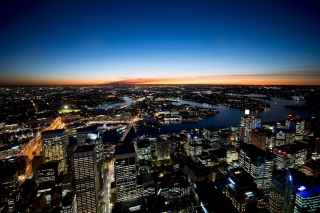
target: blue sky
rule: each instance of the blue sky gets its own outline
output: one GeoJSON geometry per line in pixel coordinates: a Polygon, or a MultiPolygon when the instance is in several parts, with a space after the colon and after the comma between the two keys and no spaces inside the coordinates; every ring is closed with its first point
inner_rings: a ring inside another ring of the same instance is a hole
{"type": "Polygon", "coordinates": [[[320,84],[320,4],[316,1],[213,1],[209,0],[191,1],[157,1],[153,0],[143,1],[134,0],[84,1],[26,1],[16,2],[5,0],[0,3],[0,84],[78,84],[127,83],[194,83],[279,84],[320,84]],[[302,71],[310,77],[301,78],[302,71]],[[278,78],[265,78],[276,74],[278,78]],[[231,80],[234,75],[239,77],[231,80]]]}

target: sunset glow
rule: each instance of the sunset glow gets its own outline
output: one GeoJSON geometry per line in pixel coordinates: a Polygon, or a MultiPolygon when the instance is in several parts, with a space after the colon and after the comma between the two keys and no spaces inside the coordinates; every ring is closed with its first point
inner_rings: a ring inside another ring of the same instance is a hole
{"type": "Polygon", "coordinates": [[[233,1],[219,3],[207,0],[199,2],[193,1],[140,1],[99,1],[94,4],[83,1],[72,2],[68,1],[64,3],[55,1],[31,4],[24,2],[17,4],[7,1],[0,3],[0,85],[89,85],[114,84],[221,84],[316,85],[320,85],[320,25],[319,21],[320,7],[317,2],[295,2],[291,4],[280,2],[233,1]]]}

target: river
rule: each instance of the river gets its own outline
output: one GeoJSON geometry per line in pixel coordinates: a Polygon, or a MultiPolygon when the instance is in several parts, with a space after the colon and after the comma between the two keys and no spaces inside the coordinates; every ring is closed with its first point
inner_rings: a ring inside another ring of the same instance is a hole
{"type": "MultiPolygon", "coordinates": [[[[238,109],[230,108],[222,105],[214,106],[206,105],[198,103],[191,101],[179,100],[179,102],[174,102],[174,104],[187,104],[200,107],[217,109],[220,112],[214,116],[206,117],[200,122],[196,123],[183,123],[179,122],[173,123],[165,123],[169,128],[163,128],[160,130],[155,130],[144,128],[134,129],[128,134],[127,139],[130,141],[133,137],[144,135],[144,134],[155,135],[178,132],[182,130],[192,129],[197,128],[202,128],[207,126],[226,127],[235,126],[240,124],[240,117],[244,115],[244,111],[238,109]]],[[[284,120],[287,114],[290,113],[298,114],[302,117],[308,117],[313,116],[320,113],[320,110],[307,111],[303,110],[290,109],[283,106],[288,105],[304,105],[307,100],[289,100],[280,98],[272,97],[270,101],[264,101],[270,105],[270,109],[262,112],[251,112],[250,115],[261,116],[262,123],[284,120]]],[[[106,131],[103,141],[115,141],[120,140],[121,134],[116,131],[106,131]]],[[[104,105],[103,108],[115,107],[132,103],[134,101],[126,96],[124,99],[127,102],[123,103],[104,105]]],[[[259,97],[257,95],[253,94],[251,95],[255,97],[259,97]]],[[[178,100],[176,99],[170,99],[173,100],[178,100]]]]}

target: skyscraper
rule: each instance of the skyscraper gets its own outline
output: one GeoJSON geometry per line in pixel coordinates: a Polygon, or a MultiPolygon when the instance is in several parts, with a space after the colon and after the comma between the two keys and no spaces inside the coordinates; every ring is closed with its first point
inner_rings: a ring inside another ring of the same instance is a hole
{"type": "Polygon", "coordinates": [[[41,133],[42,143],[42,155],[44,158],[45,162],[56,161],[61,161],[62,165],[62,169],[63,171],[67,169],[66,164],[66,147],[67,147],[69,143],[69,139],[67,134],[65,130],[63,129],[60,129],[56,130],[51,130],[45,131],[41,133]]]}
{"type": "Polygon", "coordinates": [[[77,212],[90,212],[94,213],[98,211],[99,199],[99,189],[101,188],[101,184],[99,176],[96,159],[96,154],[95,145],[89,145],[85,146],[79,146],[74,153],[74,158],[75,182],[76,193],[77,207],[77,212]]]}
{"type": "Polygon", "coordinates": [[[260,128],[261,126],[261,117],[259,116],[254,116],[244,115],[246,116],[242,116],[240,122],[241,126],[244,126],[245,128],[244,139],[244,143],[250,144],[251,142],[251,133],[253,129],[260,128]]]}
{"type": "Polygon", "coordinates": [[[115,151],[115,160],[116,158],[115,167],[115,176],[117,192],[117,201],[123,201],[129,199],[135,198],[137,197],[137,193],[136,162],[136,157],[135,150],[133,146],[134,145],[117,145],[115,151]]]}
{"type": "Polygon", "coordinates": [[[273,162],[271,158],[271,154],[251,144],[243,144],[239,154],[239,163],[240,167],[244,168],[253,178],[258,187],[264,189],[264,193],[268,193],[269,187],[270,185],[272,172],[273,162]]]}

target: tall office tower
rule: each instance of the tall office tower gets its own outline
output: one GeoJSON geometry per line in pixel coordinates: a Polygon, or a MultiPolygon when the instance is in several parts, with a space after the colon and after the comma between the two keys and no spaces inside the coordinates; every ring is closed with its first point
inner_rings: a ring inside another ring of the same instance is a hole
{"type": "Polygon", "coordinates": [[[205,139],[209,140],[209,144],[213,147],[215,147],[217,143],[218,145],[219,139],[219,130],[218,128],[213,126],[211,126],[203,128],[203,135],[205,139]]]}
{"type": "Polygon", "coordinates": [[[304,143],[300,142],[296,142],[296,143],[289,145],[280,146],[276,147],[273,149],[274,157],[274,162],[276,166],[280,169],[281,168],[296,167],[300,166],[305,163],[307,156],[307,149],[308,145],[304,143]]]}
{"type": "Polygon", "coordinates": [[[135,151],[133,145],[117,145],[115,151],[115,176],[117,196],[117,202],[122,201],[130,199],[138,197],[137,196],[137,190],[136,157],[135,151]]]}
{"type": "Polygon", "coordinates": [[[92,127],[89,127],[77,129],[77,142],[78,146],[87,145],[94,145],[96,146],[95,150],[96,148],[97,161],[102,161],[103,159],[103,151],[102,138],[99,132],[96,128],[91,126],[92,127]]]}
{"type": "Polygon", "coordinates": [[[170,157],[169,142],[167,140],[160,137],[158,137],[154,143],[155,143],[155,149],[157,160],[160,160],[169,159],[170,157]]]}
{"type": "Polygon", "coordinates": [[[146,160],[150,160],[152,159],[151,152],[151,148],[150,143],[152,143],[148,140],[144,140],[138,141],[139,140],[135,141],[134,140],[134,145],[135,151],[137,155],[137,160],[145,159],[146,160]]]}
{"type": "Polygon", "coordinates": [[[266,138],[266,148],[270,149],[271,151],[272,149],[275,145],[275,134],[273,132],[269,131],[267,131],[266,138]]]}
{"type": "Polygon", "coordinates": [[[292,176],[290,172],[290,169],[287,170],[286,179],[285,191],[284,198],[283,209],[283,213],[289,213],[293,212],[293,207],[295,199],[295,188],[293,184],[292,176]]]}
{"type": "Polygon", "coordinates": [[[299,171],[294,169],[288,169],[287,176],[285,195],[283,211],[285,213],[294,212],[292,213],[310,212],[314,213],[320,211],[319,200],[320,202],[320,185],[317,177],[308,177],[299,171]]]}
{"type": "Polygon", "coordinates": [[[229,183],[226,187],[226,195],[231,201],[234,206],[240,213],[247,212],[257,212],[259,205],[260,208],[267,205],[263,203],[264,196],[262,191],[257,188],[257,184],[251,179],[249,174],[242,168],[237,168],[233,169],[230,169],[229,183]]]}
{"type": "Polygon", "coordinates": [[[51,161],[51,162],[46,163],[39,166],[37,170],[37,175],[38,183],[51,182],[55,182],[57,179],[61,171],[61,162],[55,162],[51,161]]]}
{"type": "Polygon", "coordinates": [[[258,187],[263,189],[264,193],[268,193],[269,188],[271,180],[273,164],[273,162],[271,158],[271,154],[265,151],[260,149],[253,145],[249,144],[242,144],[242,147],[239,154],[239,163],[240,167],[244,168],[253,178],[258,187]]]}
{"type": "Polygon", "coordinates": [[[245,127],[244,138],[244,143],[249,144],[251,143],[251,133],[253,129],[260,128],[261,126],[261,117],[259,116],[255,116],[243,115],[245,116],[241,116],[240,124],[245,127]]]}
{"type": "Polygon", "coordinates": [[[295,140],[302,140],[305,134],[305,121],[301,119],[298,121],[297,121],[296,125],[295,136],[295,140]]]}
{"type": "Polygon", "coordinates": [[[231,129],[233,137],[234,138],[233,143],[232,145],[237,146],[241,143],[242,138],[243,134],[242,135],[243,130],[242,129],[246,128],[243,126],[231,126],[231,129]]]}
{"type": "Polygon", "coordinates": [[[300,115],[296,114],[289,113],[286,117],[285,124],[286,129],[291,129],[295,130],[296,129],[296,125],[297,121],[300,121],[300,115]]]}
{"type": "Polygon", "coordinates": [[[193,157],[196,156],[200,156],[202,152],[202,139],[200,135],[196,133],[192,133],[188,135],[189,144],[188,147],[188,155],[193,157]]]}
{"type": "Polygon", "coordinates": [[[44,158],[45,162],[56,161],[61,161],[62,165],[62,170],[64,171],[67,169],[66,164],[66,147],[67,147],[69,143],[69,139],[67,134],[65,130],[63,129],[59,129],[57,130],[51,130],[45,131],[41,133],[42,141],[42,147],[41,154],[44,158]]]}
{"type": "Polygon", "coordinates": [[[270,187],[269,198],[269,209],[271,213],[282,213],[284,200],[285,189],[286,183],[286,179],[281,177],[282,176],[273,175],[270,187]]]}
{"type": "Polygon", "coordinates": [[[302,140],[304,136],[305,132],[305,120],[300,118],[300,115],[296,114],[291,114],[291,113],[287,115],[286,120],[286,121],[285,125],[287,129],[294,130],[295,132],[295,140],[302,140]]]}
{"type": "Polygon", "coordinates": [[[295,130],[288,129],[276,128],[274,129],[276,136],[275,146],[280,146],[288,144],[292,144],[295,140],[295,130]]]}
{"type": "Polygon", "coordinates": [[[66,158],[67,170],[69,174],[74,173],[73,162],[73,154],[76,149],[77,146],[74,144],[69,144],[66,149],[66,158]]]}
{"type": "Polygon", "coordinates": [[[100,182],[99,173],[97,166],[95,145],[88,145],[86,146],[79,146],[74,153],[75,186],[76,190],[77,210],[79,212],[90,212],[94,213],[98,212],[99,199],[99,195],[102,183],[100,182]]]}
{"type": "Polygon", "coordinates": [[[263,150],[264,150],[268,147],[266,146],[267,144],[267,132],[265,130],[261,129],[257,129],[252,131],[251,140],[251,144],[263,150]]]}

